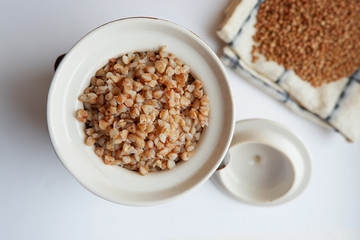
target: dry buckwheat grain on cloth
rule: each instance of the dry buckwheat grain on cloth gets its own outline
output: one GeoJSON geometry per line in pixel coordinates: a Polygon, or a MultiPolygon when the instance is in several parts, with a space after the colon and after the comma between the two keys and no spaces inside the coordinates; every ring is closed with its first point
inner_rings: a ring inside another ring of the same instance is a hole
{"type": "Polygon", "coordinates": [[[352,142],[356,141],[360,135],[360,68],[351,75],[329,83],[324,83],[318,87],[314,87],[308,82],[303,80],[292,70],[287,70],[276,62],[267,60],[265,56],[256,51],[256,61],[253,61],[253,46],[257,45],[253,39],[257,30],[255,26],[257,22],[257,15],[259,7],[263,0],[233,0],[226,10],[225,15],[225,19],[217,33],[220,38],[227,44],[224,48],[221,58],[226,65],[238,71],[241,75],[264,91],[283,103],[292,110],[301,116],[306,117],[324,126],[329,127],[339,132],[348,140],[352,142]]]}

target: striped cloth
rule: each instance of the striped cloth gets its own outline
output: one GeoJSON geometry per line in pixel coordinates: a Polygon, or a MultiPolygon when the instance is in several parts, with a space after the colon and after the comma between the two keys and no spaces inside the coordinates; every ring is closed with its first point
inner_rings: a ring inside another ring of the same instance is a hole
{"type": "Polygon", "coordinates": [[[343,78],[335,82],[324,84],[317,88],[312,87],[309,83],[301,79],[291,70],[286,70],[281,66],[275,62],[266,60],[264,56],[258,54],[259,59],[254,63],[252,61],[252,56],[251,52],[254,42],[252,38],[256,32],[254,25],[256,22],[256,16],[259,5],[263,0],[233,0],[225,12],[226,16],[224,21],[217,33],[220,38],[227,44],[224,48],[221,58],[226,65],[234,69],[244,78],[248,80],[273,97],[282,102],[293,111],[322,125],[341,133],[348,141],[354,142],[360,137],[360,69],[351,76],[343,78]]]}

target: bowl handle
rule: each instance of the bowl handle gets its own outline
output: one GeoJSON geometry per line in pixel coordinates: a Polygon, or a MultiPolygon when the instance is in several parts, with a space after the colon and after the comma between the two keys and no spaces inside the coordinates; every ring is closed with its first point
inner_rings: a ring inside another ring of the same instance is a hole
{"type": "Polygon", "coordinates": [[[217,171],[221,170],[227,166],[230,160],[230,155],[228,150],[224,158],[216,170],[217,171]]]}
{"type": "Polygon", "coordinates": [[[65,57],[66,54],[61,54],[63,55],[58,56],[55,62],[54,67],[54,71],[56,71],[56,70],[64,57],[65,57]]]}

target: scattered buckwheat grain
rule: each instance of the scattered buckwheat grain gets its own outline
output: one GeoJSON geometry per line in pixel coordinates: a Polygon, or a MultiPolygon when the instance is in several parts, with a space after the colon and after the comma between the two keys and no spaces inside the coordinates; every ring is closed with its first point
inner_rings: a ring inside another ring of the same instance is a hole
{"type": "Polygon", "coordinates": [[[309,82],[315,87],[319,86],[323,83],[327,83],[338,80],[344,77],[349,76],[360,67],[360,1],[356,0],[280,0],[266,0],[260,5],[257,16],[257,22],[255,26],[257,31],[253,38],[256,43],[252,50],[253,58],[253,62],[257,61],[256,51],[265,56],[267,60],[275,61],[289,70],[294,70],[297,75],[304,80],[309,82]]]}

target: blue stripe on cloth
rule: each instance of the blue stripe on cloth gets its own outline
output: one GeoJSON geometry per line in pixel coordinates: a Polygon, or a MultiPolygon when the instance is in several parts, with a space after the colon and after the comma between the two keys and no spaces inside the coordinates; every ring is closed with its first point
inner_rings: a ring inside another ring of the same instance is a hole
{"type": "Polygon", "coordinates": [[[231,62],[231,67],[233,68],[237,68],[239,64],[239,57],[237,54],[235,58],[229,58],[229,59],[231,62]]]}
{"type": "Polygon", "coordinates": [[[257,77],[250,72],[245,69],[244,68],[240,63],[238,54],[234,56],[237,56],[234,58],[229,56],[224,53],[223,52],[222,58],[228,60],[231,64],[230,68],[231,67],[235,69],[238,68],[243,71],[245,72],[264,86],[265,88],[270,89],[274,92],[276,92],[278,96],[279,95],[282,100],[278,99],[281,101],[285,103],[290,99],[290,95],[286,92],[283,92],[278,89],[275,88],[270,85],[257,77]]]}
{"type": "MultiPolygon", "coordinates": [[[[308,110],[304,107],[303,106],[298,104],[297,101],[296,101],[292,98],[290,96],[289,101],[291,101],[295,102],[298,107],[302,110],[309,113],[319,119],[323,121],[324,121],[328,122],[327,121],[317,114],[308,110]]],[[[331,126],[333,129],[337,129],[335,127],[331,126]]]]}
{"type": "Polygon", "coordinates": [[[243,24],[240,28],[236,35],[235,36],[229,44],[229,46],[234,46],[234,44],[237,38],[241,33],[244,26],[249,20],[253,10],[252,10],[248,16],[245,20],[243,24]]]}
{"type": "Polygon", "coordinates": [[[285,92],[285,99],[281,102],[285,103],[291,100],[290,95],[288,92],[285,92]]]}
{"type": "Polygon", "coordinates": [[[330,121],[336,111],[339,107],[341,102],[344,98],[346,96],[346,92],[349,87],[353,81],[356,81],[360,83],[360,81],[354,77],[359,73],[360,73],[360,67],[357,71],[350,76],[348,81],[347,83],[342,90],[342,91],[338,99],[337,100],[335,105],[328,116],[324,119],[328,122],[330,121]]]}
{"type": "Polygon", "coordinates": [[[257,4],[256,4],[250,12],[249,14],[243,23],[239,30],[235,36],[229,44],[229,46],[234,46],[234,44],[236,40],[241,33],[244,26],[248,23],[251,16],[253,12],[257,10],[260,4],[266,0],[258,0],[257,4]]]}
{"type": "Polygon", "coordinates": [[[289,71],[286,70],[285,69],[277,79],[275,82],[276,84],[280,84],[280,83],[283,79],[284,75],[289,71]]]}

